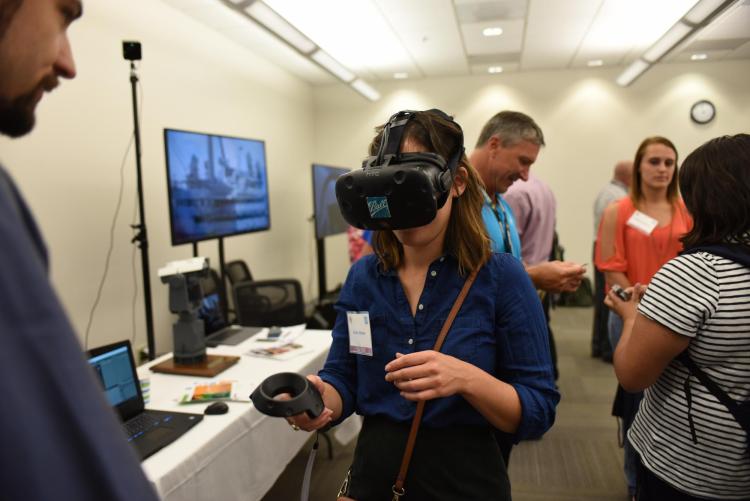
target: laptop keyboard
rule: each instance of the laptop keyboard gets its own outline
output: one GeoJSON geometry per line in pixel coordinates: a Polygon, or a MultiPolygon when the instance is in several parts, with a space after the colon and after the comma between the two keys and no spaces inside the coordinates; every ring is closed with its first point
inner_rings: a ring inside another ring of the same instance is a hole
{"type": "MultiPolygon", "coordinates": [[[[136,439],[152,428],[159,426],[162,420],[147,413],[142,413],[128,421],[124,426],[130,441],[136,439]]],[[[166,417],[165,421],[169,420],[171,417],[166,417]]]]}

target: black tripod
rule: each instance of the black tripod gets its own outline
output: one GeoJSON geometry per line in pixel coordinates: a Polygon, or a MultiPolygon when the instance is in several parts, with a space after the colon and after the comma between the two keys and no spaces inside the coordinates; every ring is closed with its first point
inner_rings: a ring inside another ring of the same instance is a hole
{"type": "Polygon", "coordinates": [[[139,223],[131,226],[136,232],[131,241],[139,247],[141,254],[143,289],[146,319],[146,329],[149,360],[153,360],[155,356],[155,343],[153,325],[153,316],[151,300],[150,273],[148,250],[148,243],[145,216],[141,164],[141,148],[136,86],[138,82],[138,78],[134,61],[141,59],[141,46],[139,42],[123,41],[123,57],[130,62],[130,78],[134,123],[135,154],[136,162],[137,186],[139,210],[139,223]]]}

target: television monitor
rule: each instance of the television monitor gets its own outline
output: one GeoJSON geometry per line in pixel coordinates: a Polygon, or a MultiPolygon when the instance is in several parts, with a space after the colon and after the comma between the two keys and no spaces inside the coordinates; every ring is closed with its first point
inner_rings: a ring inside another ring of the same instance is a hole
{"type": "Polygon", "coordinates": [[[350,169],[313,164],[312,170],[316,238],[321,239],[331,235],[346,232],[348,228],[348,224],[343,218],[339,209],[335,193],[335,184],[338,177],[349,172],[350,169]]]}
{"type": "Polygon", "coordinates": [[[166,155],[171,235],[172,245],[176,245],[270,229],[269,199],[266,168],[265,144],[262,140],[247,139],[171,129],[164,129],[164,136],[166,155]]]}

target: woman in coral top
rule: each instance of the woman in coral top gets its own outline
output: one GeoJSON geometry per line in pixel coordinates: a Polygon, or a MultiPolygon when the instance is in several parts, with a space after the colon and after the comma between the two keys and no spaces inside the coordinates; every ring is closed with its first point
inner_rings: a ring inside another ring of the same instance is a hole
{"type": "MultiPolygon", "coordinates": [[[[600,224],[596,252],[596,266],[604,272],[608,288],[616,283],[624,289],[638,283],[647,285],[658,269],[682,250],[680,239],[692,226],[692,222],[678,191],[677,151],[673,143],[664,137],[655,136],[645,139],[640,145],[635,156],[633,178],[629,195],[615,202],[606,208],[600,224]]],[[[635,394],[624,393],[618,402],[622,414],[625,462],[625,474],[630,495],[634,497],[638,460],[625,435],[636,413],[642,396],[640,392],[635,394]]],[[[609,316],[609,336],[614,351],[622,330],[622,318],[612,311],[609,316]]]]}

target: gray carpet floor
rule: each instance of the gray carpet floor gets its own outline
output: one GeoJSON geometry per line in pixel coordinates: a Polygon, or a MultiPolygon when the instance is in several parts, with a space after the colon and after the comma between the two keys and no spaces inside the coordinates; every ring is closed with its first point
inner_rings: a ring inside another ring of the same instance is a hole
{"type": "MultiPolygon", "coordinates": [[[[593,308],[558,308],[552,310],[551,323],[557,346],[560,377],[558,383],[562,397],[558,408],[555,426],[540,440],[523,442],[513,449],[509,470],[514,501],[628,501],[628,496],[622,471],[623,457],[617,442],[617,423],[610,413],[612,399],[616,385],[612,365],[589,356],[593,308]]],[[[353,456],[354,442],[344,445],[333,442],[333,458],[329,460],[327,444],[322,440],[311,479],[310,501],[333,501],[353,456]]],[[[291,462],[262,501],[283,501],[299,499],[304,469],[313,441],[309,442],[291,462]]]]}

